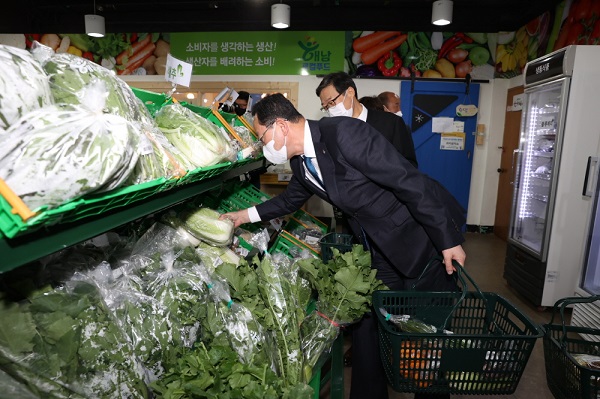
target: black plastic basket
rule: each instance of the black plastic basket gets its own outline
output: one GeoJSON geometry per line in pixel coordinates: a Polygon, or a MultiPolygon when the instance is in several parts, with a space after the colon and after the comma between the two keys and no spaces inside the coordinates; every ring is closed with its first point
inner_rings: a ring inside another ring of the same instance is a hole
{"type": "Polygon", "coordinates": [[[555,399],[600,399],[600,369],[591,368],[583,365],[574,358],[579,355],[590,355],[600,357],[600,329],[566,325],[564,315],[564,310],[566,306],[578,303],[587,303],[600,300],[600,296],[592,296],[588,297],[570,297],[561,299],[555,303],[551,320],[543,326],[544,333],[543,344],[547,383],[555,399]],[[554,324],[554,318],[558,310],[560,315],[560,320],[558,324],[554,324]]]}
{"type": "Polygon", "coordinates": [[[381,357],[388,380],[393,389],[399,392],[414,392],[438,394],[469,394],[490,395],[514,393],[537,340],[542,334],[539,328],[525,315],[505,299],[497,294],[481,291],[460,265],[455,264],[457,277],[461,283],[462,291],[454,292],[397,291],[378,291],[374,293],[373,303],[379,322],[379,340],[381,357]],[[404,332],[386,319],[379,309],[384,309],[387,313],[395,315],[407,315],[436,327],[438,331],[449,330],[453,333],[420,333],[404,332]],[[475,291],[468,291],[464,275],[468,278],[475,291]]]}

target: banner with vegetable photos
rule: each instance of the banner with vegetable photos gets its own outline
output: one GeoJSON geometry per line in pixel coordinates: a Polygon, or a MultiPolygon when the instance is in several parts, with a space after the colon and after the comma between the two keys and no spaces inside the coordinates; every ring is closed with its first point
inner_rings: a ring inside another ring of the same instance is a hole
{"type": "Polygon", "coordinates": [[[354,31],[351,44],[345,53],[349,67],[349,73],[359,76],[374,76],[410,78],[412,76],[430,78],[465,78],[468,73],[474,79],[483,79],[488,80],[494,78],[494,59],[497,35],[485,33],[441,32],[364,31],[354,31]]]}
{"type": "Polygon", "coordinates": [[[192,32],[171,34],[171,55],[193,65],[193,75],[319,75],[344,70],[344,56],[345,32],[291,31],[268,32],[235,32],[192,32]]]}
{"type": "Polygon", "coordinates": [[[169,33],[108,33],[102,38],[91,37],[85,34],[62,34],[56,33],[34,34],[29,33],[23,35],[26,49],[30,49],[35,41],[52,48],[57,53],[66,52],[89,59],[121,75],[164,75],[167,56],[170,52],[169,33]]]}
{"type": "Polygon", "coordinates": [[[556,9],[556,17],[547,51],[548,53],[559,49],[569,45],[596,45],[600,44],[600,0],[574,0],[560,2],[556,9]]]}

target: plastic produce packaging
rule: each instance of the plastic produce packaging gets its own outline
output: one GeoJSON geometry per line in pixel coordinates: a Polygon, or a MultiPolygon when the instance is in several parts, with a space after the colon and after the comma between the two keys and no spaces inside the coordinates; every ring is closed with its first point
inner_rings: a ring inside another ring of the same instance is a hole
{"type": "Polygon", "coordinates": [[[197,167],[205,167],[228,161],[233,163],[237,158],[237,154],[219,127],[203,117],[177,103],[163,106],[155,115],[157,125],[171,143],[181,151],[185,157],[191,161],[197,167]]]}
{"type": "Polygon", "coordinates": [[[41,66],[28,51],[13,47],[0,44],[0,90],[0,134],[28,112],[53,104],[48,77],[45,74],[41,66]]]}
{"type": "MultiPolygon", "coordinates": [[[[49,106],[29,113],[0,136],[0,176],[32,211],[44,206],[52,208],[95,191],[108,191],[118,187],[128,178],[138,159],[137,145],[139,133],[134,126],[123,118],[115,115],[99,113],[80,108],[49,106]]],[[[103,90],[101,85],[95,90],[103,90]]]]}

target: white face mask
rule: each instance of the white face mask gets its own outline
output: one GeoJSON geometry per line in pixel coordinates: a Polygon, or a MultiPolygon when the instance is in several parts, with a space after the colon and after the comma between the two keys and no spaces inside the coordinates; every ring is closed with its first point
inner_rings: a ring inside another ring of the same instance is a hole
{"type": "Polygon", "coordinates": [[[400,117],[402,117],[402,111],[399,111],[394,114],[400,117]]]}
{"type": "Polygon", "coordinates": [[[274,146],[275,144],[275,127],[274,127],[272,140],[267,143],[263,148],[263,154],[268,161],[272,163],[277,165],[286,163],[288,159],[287,158],[287,146],[286,148],[287,140],[287,136],[284,136],[284,145],[279,150],[275,150],[274,146]]]}
{"type": "Polygon", "coordinates": [[[338,116],[343,116],[352,117],[353,113],[353,100],[352,98],[352,103],[350,109],[346,109],[344,105],[344,103],[346,96],[347,91],[345,94],[344,92],[344,97],[343,101],[328,109],[328,111],[329,115],[333,117],[338,116]]]}

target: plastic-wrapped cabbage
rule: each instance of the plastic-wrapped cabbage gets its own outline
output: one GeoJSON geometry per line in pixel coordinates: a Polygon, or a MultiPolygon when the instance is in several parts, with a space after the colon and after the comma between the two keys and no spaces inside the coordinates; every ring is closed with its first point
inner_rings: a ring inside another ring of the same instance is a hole
{"type": "Polygon", "coordinates": [[[41,66],[28,51],[13,47],[0,44],[0,90],[0,132],[6,129],[22,116],[27,113],[52,103],[52,96],[48,79],[41,66]]]}
{"type": "Polygon", "coordinates": [[[94,106],[88,103],[93,97],[86,92],[95,90],[95,84],[99,81],[103,82],[106,89],[101,93],[105,98],[104,112],[121,116],[129,121],[138,122],[142,119],[141,111],[143,107],[129,86],[109,70],[87,59],[67,53],[59,53],[51,56],[42,63],[44,69],[50,80],[50,87],[56,104],[65,105],[81,105],[95,110],[94,106]]]}
{"type": "Polygon", "coordinates": [[[155,121],[148,110],[140,99],[136,99],[140,107],[140,129],[143,134],[151,144],[158,165],[154,164],[153,166],[159,168],[163,176],[168,178],[175,177],[180,177],[185,175],[186,171],[194,168],[192,162],[188,159],[178,150],[171,144],[158,127],[155,121]]]}
{"type": "Polygon", "coordinates": [[[25,203],[30,209],[35,210],[43,206],[51,208],[95,191],[107,191],[120,186],[128,177],[138,158],[137,146],[139,134],[134,125],[117,115],[93,113],[83,109],[63,108],[56,106],[50,106],[29,113],[8,129],[0,138],[0,176],[25,203]]]}
{"type": "Polygon", "coordinates": [[[158,126],[172,144],[177,148],[197,167],[205,167],[225,161],[235,161],[238,155],[224,135],[215,124],[179,104],[175,103],[164,106],[157,112],[155,119],[158,126]]]}
{"type": "Polygon", "coordinates": [[[219,220],[220,212],[208,208],[200,208],[193,211],[183,213],[179,217],[183,223],[183,227],[192,235],[198,239],[215,246],[223,246],[231,244],[234,231],[234,224],[229,220],[219,220]]]}

